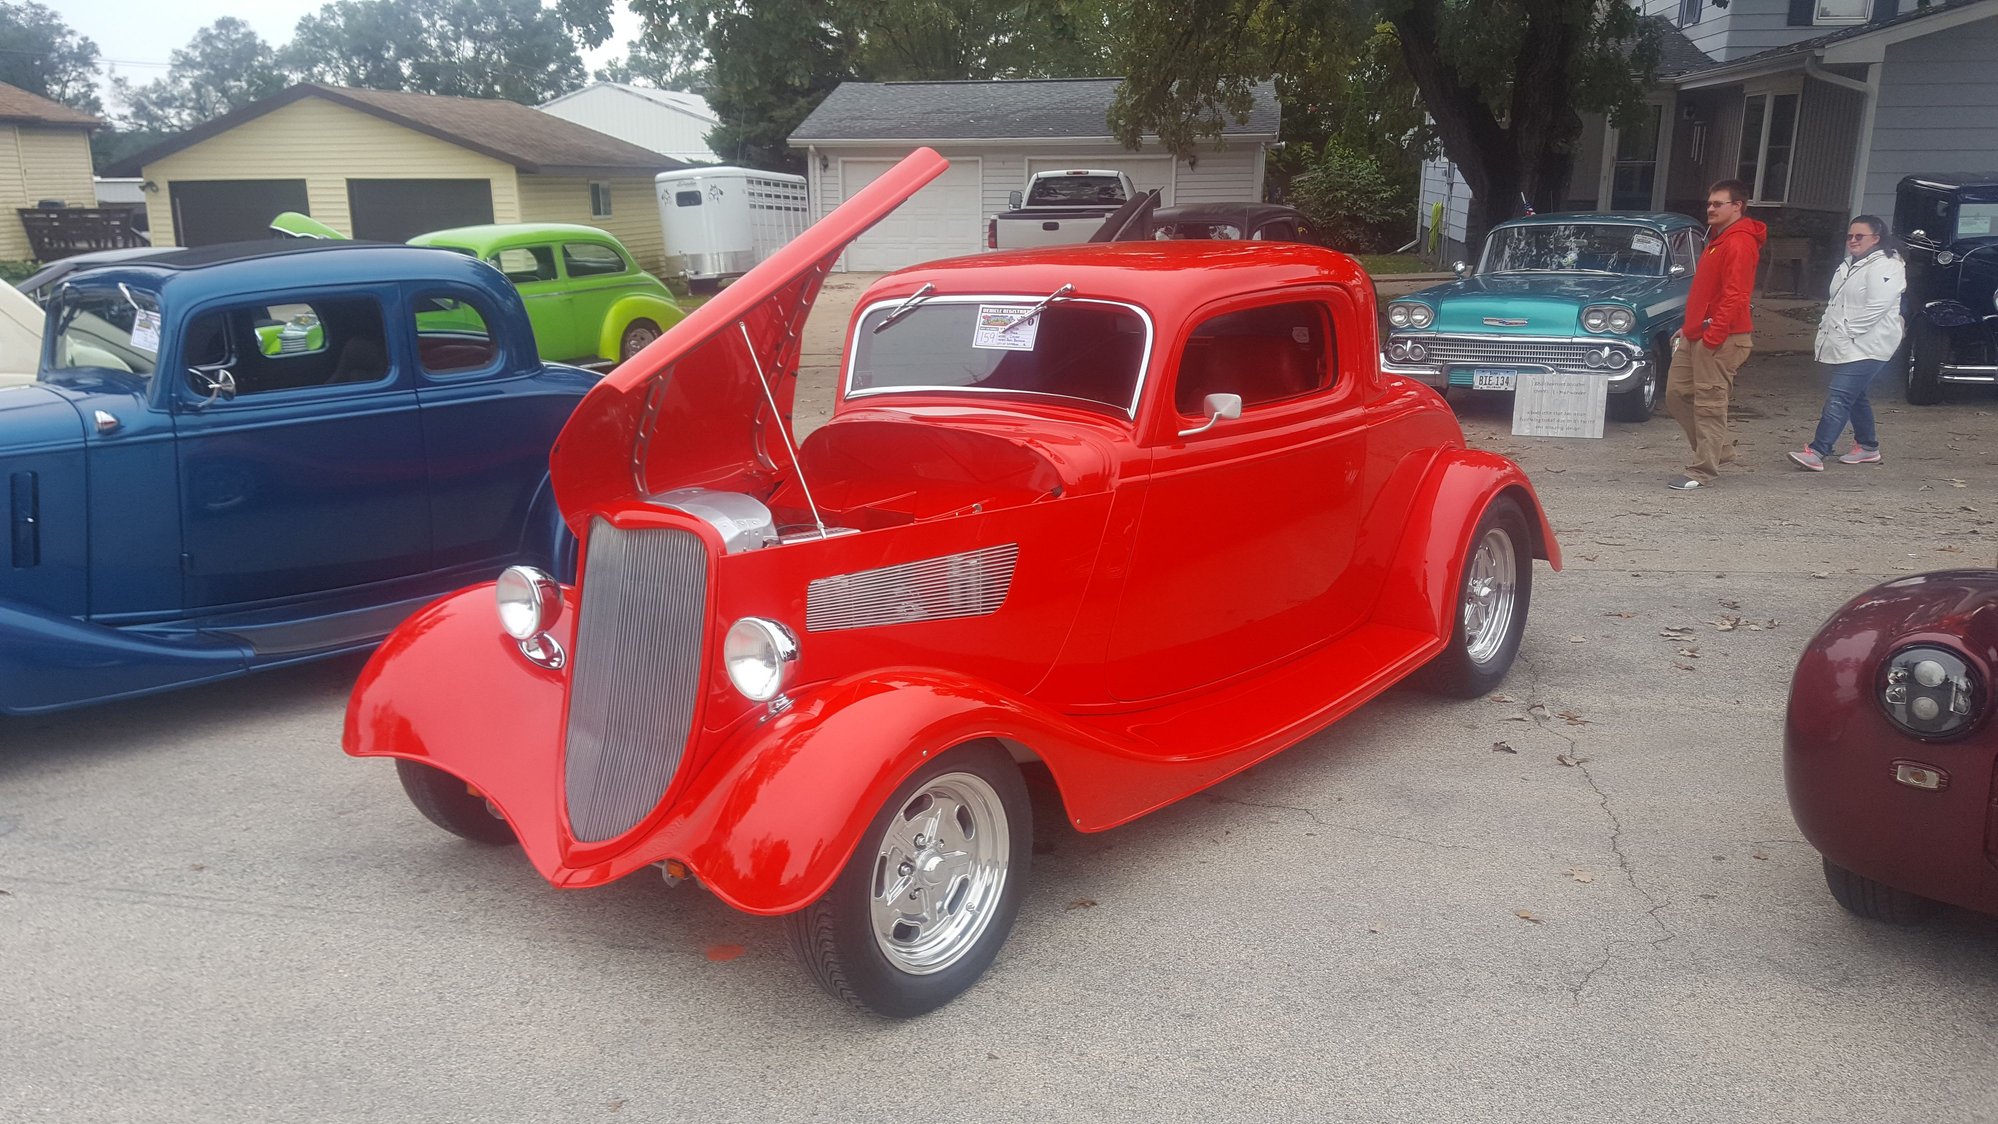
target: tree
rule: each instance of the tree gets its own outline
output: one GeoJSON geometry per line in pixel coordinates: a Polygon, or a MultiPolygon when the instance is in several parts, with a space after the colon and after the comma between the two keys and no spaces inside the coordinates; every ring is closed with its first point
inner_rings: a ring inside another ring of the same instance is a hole
{"type": "Polygon", "coordinates": [[[0,3],[0,81],[89,113],[103,112],[96,86],[99,50],[91,39],[77,35],[55,12],[39,3],[0,3]]]}
{"type": "Polygon", "coordinates": [[[704,92],[709,80],[705,53],[697,42],[689,52],[680,45],[639,39],[626,42],[627,57],[596,71],[593,77],[598,82],[614,82],[655,88],[704,92]]]}
{"type": "Polygon", "coordinates": [[[281,60],[302,79],[337,85],[537,103],[580,86],[586,78],[576,39],[608,34],[608,8],[600,21],[590,0],[571,0],[552,10],[535,0],[338,0],[301,19],[281,60]],[[572,31],[570,17],[582,21],[580,32],[572,31]]]}
{"type": "Polygon", "coordinates": [[[180,131],[281,91],[288,83],[288,76],[279,68],[276,53],[247,23],[234,17],[224,17],[197,33],[186,47],[172,51],[166,75],[139,86],[118,75],[111,80],[118,100],[124,105],[120,126],[123,131],[161,133],[180,131]]]}
{"type": "Polygon", "coordinates": [[[1162,0],[1145,21],[1133,22],[1124,57],[1127,85],[1112,116],[1119,136],[1129,145],[1149,129],[1175,152],[1189,152],[1200,137],[1219,135],[1225,116],[1246,116],[1253,81],[1356,57],[1355,47],[1378,22],[1392,28],[1402,70],[1419,92],[1436,134],[1474,193],[1469,237],[1477,241],[1491,225],[1515,214],[1523,197],[1537,209],[1558,209],[1564,200],[1584,112],[1606,112],[1619,122],[1636,113],[1657,54],[1654,36],[1633,5],[1616,0],[1162,0]]]}

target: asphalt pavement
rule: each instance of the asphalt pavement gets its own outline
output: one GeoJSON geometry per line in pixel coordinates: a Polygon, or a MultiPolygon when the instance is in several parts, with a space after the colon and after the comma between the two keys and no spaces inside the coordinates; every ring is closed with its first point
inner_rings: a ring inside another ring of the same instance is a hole
{"type": "MultiPolygon", "coordinates": [[[[1488,698],[1448,702],[1400,688],[1275,760],[1121,829],[1086,837],[1044,817],[1021,920],[991,973],[957,1003],[911,1023],[863,1018],[823,996],[793,961],[779,925],[640,874],[598,891],[553,891],[514,853],[464,843],[428,825],[403,798],[388,762],[346,759],[337,746],[354,659],[63,715],[0,722],[0,1121],[1193,1121],[1998,1121],[1998,920],[1954,911],[1912,930],[1860,921],[1836,908],[1786,809],[1780,770],[1780,723],[1791,669],[1819,620],[1870,584],[1915,571],[1998,562],[1998,399],[1980,393],[1935,409],[1881,402],[1884,464],[1803,474],[1782,459],[1815,422],[1820,390],[1803,356],[1750,359],[1738,382],[1741,463],[1711,490],[1671,493],[1684,442],[1664,415],[1590,441],[1510,437],[1505,396],[1458,401],[1470,442],[1518,457],[1537,485],[1567,557],[1564,572],[1536,567],[1524,651],[1509,679],[1488,698]]],[[[809,332],[801,418],[829,404],[831,355],[861,279],[835,278],[809,332]]]]}

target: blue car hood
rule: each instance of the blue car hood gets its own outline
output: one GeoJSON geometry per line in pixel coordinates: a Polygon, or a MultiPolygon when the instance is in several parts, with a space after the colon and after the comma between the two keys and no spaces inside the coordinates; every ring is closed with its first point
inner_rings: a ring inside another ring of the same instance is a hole
{"type": "Polygon", "coordinates": [[[31,384],[0,388],[0,455],[14,451],[45,448],[54,445],[67,444],[82,445],[84,434],[82,418],[70,401],[46,387],[31,384]]]}
{"type": "Polygon", "coordinates": [[[1579,310],[1598,301],[1624,303],[1640,308],[1666,284],[1669,278],[1550,273],[1546,274],[1496,274],[1471,277],[1425,289],[1409,298],[1431,304],[1437,311],[1435,331],[1489,333],[1495,329],[1536,335],[1551,334],[1567,335],[1579,332],[1579,310]],[[1525,324],[1494,325],[1483,323],[1486,317],[1503,320],[1526,320],[1525,324]]]}

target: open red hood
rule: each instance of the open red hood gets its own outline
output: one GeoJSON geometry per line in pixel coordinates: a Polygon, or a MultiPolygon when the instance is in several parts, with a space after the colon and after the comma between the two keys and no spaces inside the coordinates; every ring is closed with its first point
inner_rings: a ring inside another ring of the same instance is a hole
{"type": "Polygon", "coordinates": [[[949,167],[938,153],[923,147],[910,155],[609,374],[586,395],[559,436],[551,456],[552,479],[559,505],[580,536],[589,511],[675,489],[694,487],[767,495],[793,470],[786,444],[805,319],[826,275],[848,244],[949,167]]]}

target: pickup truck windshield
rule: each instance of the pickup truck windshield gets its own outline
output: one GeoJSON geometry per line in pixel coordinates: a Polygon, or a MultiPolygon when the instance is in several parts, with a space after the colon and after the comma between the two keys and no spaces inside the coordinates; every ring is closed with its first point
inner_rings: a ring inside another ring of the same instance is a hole
{"type": "Polygon", "coordinates": [[[1667,252],[1665,237],[1652,230],[1631,224],[1536,224],[1500,229],[1491,234],[1478,272],[1483,273],[1528,272],[1574,272],[1653,276],[1664,274],[1667,252]]]}
{"type": "Polygon", "coordinates": [[[57,296],[50,320],[55,336],[51,364],[54,369],[105,369],[149,377],[154,372],[160,343],[161,321],[157,296],[149,291],[120,287],[108,288],[65,288],[57,296]]]}
{"type": "Polygon", "coordinates": [[[1053,397],[1131,417],[1152,334],[1147,317],[1130,306],[1103,301],[1063,298],[1026,317],[1047,294],[1012,297],[933,297],[908,312],[884,333],[873,330],[904,301],[882,301],[867,309],[855,333],[847,380],[847,397],[907,391],[1001,393],[1053,397]]]}
{"type": "Polygon", "coordinates": [[[1026,201],[1026,206],[1070,206],[1112,204],[1123,204],[1126,200],[1124,189],[1118,177],[1114,176],[1060,176],[1041,179],[1033,183],[1026,201]]]}

